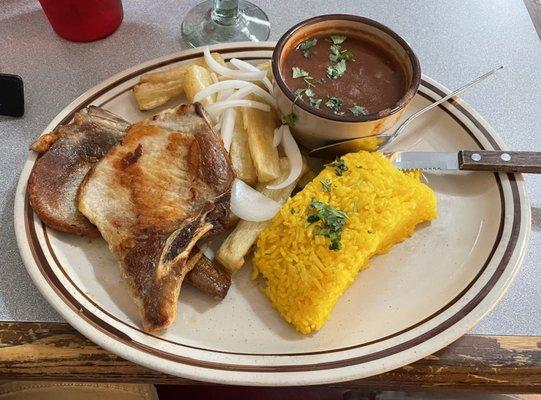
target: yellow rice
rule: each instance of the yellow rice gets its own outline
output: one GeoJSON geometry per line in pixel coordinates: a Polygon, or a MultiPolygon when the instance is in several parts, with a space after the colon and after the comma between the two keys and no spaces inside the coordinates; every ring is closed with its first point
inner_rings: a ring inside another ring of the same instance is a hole
{"type": "Polygon", "coordinates": [[[394,245],[412,234],[416,225],[436,218],[436,198],[431,189],[419,181],[419,174],[407,174],[396,169],[388,159],[379,153],[358,152],[342,157],[349,169],[339,177],[332,166],[328,166],[300,192],[288,200],[281,210],[259,237],[253,261],[255,273],[260,272],[267,281],[263,290],[274,306],[300,333],[308,334],[322,327],[339,298],[354,280],[358,272],[368,266],[369,259],[374,255],[387,252],[394,245]],[[347,213],[347,222],[342,233],[340,250],[329,250],[330,239],[313,233],[317,223],[306,225],[309,206],[313,199],[319,200],[347,213]],[[323,179],[329,179],[333,185],[329,194],[324,191],[321,184],[323,179]]]}

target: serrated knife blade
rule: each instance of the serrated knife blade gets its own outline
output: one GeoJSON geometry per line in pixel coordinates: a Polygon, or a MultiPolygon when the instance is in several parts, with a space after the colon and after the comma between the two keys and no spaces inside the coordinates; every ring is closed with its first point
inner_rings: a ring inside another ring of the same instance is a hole
{"type": "Polygon", "coordinates": [[[425,170],[459,170],[459,152],[398,152],[394,159],[394,163],[396,167],[402,170],[414,170],[418,169],[425,170]]]}
{"type": "Polygon", "coordinates": [[[502,151],[480,150],[461,150],[457,152],[405,152],[393,153],[391,158],[396,166],[402,170],[440,170],[444,171],[449,170],[484,171],[508,173],[541,173],[541,152],[529,151],[502,151]]]}

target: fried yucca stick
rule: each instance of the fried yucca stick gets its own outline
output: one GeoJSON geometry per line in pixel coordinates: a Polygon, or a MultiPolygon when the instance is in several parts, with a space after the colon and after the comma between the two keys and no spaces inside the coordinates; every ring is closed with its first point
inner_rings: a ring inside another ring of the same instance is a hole
{"type": "Polygon", "coordinates": [[[250,152],[248,141],[248,136],[243,124],[243,117],[241,112],[237,112],[232,141],[231,144],[230,153],[229,153],[233,169],[237,177],[248,185],[253,186],[257,181],[257,176],[250,152]]]}
{"type": "MultiPolygon", "coordinates": [[[[166,69],[141,75],[139,83],[151,82],[154,83],[160,83],[167,82],[175,80],[182,80],[186,71],[189,67],[193,65],[197,65],[203,67],[207,67],[206,63],[203,57],[194,59],[192,63],[186,63],[182,64],[166,69]]],[[[219,53],[211,53],[214,59],[223,65],[226,65],[223,59],[219,53]]]]}
{"type": "Polygon", "coordinates": [[[144,83],[134,86],[133,91],[137,103],[140,110],[149,110],[164,104],[171,99],[180,96],[183,92],[183,88],[182,81],[178,80],[174,81],[153,83],[144,83]]]}
{"type": "MultiPolygon", "coordinates": [[[[191,65],[187,70],[184,77],[184,88],[187,100],[190,102],[193,102],[195,96],[198,92],[214,83],[211,74],[209,70],[203,67],[196,65],[191,65]]],[[[214,94],[207,97],[201,101],[201,104],[205,106],[213,103],[216,99],[216,95],[214,94]]]]}
{"type": "MultiPolygon", "coordinates": [[[[252,108],[243,108],[242,110],[244,127],[247,133],[250,152],[257,174],[259,182],[268,182],[279,177],[280,173],[279,156],[277,148],[273,146],[272,142],[275,128],[278,126],[276,114],[273,110],[267,112],[252,108]]],[[[252,99],[257,100],[253,96],[252,99]]]]}
{"type": "MultiPolygon", "coordinates": [[[[167,69],[142,75],[140,78],[140,83],[133,88],[134,95],[140,110],[149,110],[164,104],[168,101],[174,98],[180,97],[185,90],[185,80],[186,72],[194,65],[204,68],[206,64],[203,57],[194,60],[194,62],[189,64],[183,64],[167,69]]],[[[219,62],[225,65],[225,62],[219,53],[212,53],[212,56],[219,62]]]]}

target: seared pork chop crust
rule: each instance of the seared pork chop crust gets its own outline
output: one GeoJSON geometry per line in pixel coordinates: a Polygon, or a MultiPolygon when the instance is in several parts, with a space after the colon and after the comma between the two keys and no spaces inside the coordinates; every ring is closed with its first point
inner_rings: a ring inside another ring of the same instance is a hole
{"type": "Polygon", "coordinates": [[[177,301],[182,281],[193,265],[185,264],[190,252],[197,241],[205,235],[221,230],[228,221],[230,190],[234,176],[227,153],[220,138],[212,129],[199,104],[181,106],[160,113],[151,118],[132,125],[119,145],[113,147],[87,175],[79,190],[79,210],[97,227],[118,261],[124,277],[140,310],[144,329],[148,331],[160,331],[170,325],[176,317],[177,301]]]}

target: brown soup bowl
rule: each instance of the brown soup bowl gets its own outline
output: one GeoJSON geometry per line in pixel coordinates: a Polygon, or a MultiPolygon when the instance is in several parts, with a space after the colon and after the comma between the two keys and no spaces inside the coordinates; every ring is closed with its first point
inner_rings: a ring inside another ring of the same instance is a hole
{"type": "Polygon", "coordinates": [[[293,134],[299,142],[309,149],[343,140],[377,135],[389,129],[399,121],[406,107],[416,94],[421,78],[421,71],[418,59],[406,41],[389,28],[375,21],[360,16],[341,14],[330,14],[312,18],[295,25],[280,38],[273,53],[274,92],[280,114],[285,115],[295,112],[296,120],[292,127],[293,134]],[[348,35],[362,39],[380,47],[396,60],[403,70],[406,82],[403,95],[395,104],[376,113],[356,116],[330,114],[299,101],[295,102],[295,95],[286,84],[284,76],[284,61],[289,52],[294,50],[303,41],[320,34],[348,35]]]}

